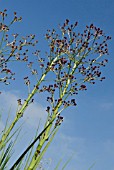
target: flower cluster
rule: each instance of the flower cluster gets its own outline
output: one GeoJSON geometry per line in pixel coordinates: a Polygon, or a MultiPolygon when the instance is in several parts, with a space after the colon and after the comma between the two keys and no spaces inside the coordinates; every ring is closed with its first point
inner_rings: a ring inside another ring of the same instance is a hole
{"type": "Polygon", "coordinates": [[[18,102],[18,106],[21,106],[22,105],[21,100],[22,99],[18,99],[17,102],[18,102]]]}
{"type": "MultiPolygon", "coordinates": [[[[96,79],[101,81],[105,79],[105,77],[101,77],[102,74],[100,68],[108,63],[108,59],[103,59],[103,55],[108,55],[108,46],[107,41],[111,39],[111,37],[110,36],[106,36],[104,32],[99,28],[95,27],[92,23],[90,26],[86,26],[86,29],[82,32],[84,33],[76,33],[75,30],[78,24],[78,22],[77,21],[74,25],[70,25],[68,19],[66,19],[66,20],[62,26],[59,25],[61,33],[61,35],[57,34],[58,33],[54,30],[56,29],[48,30],[45,36],[45,37],[48,41],[50,49],[50,54],[49,52],[47,64],[46,63],[44,64],[45,61],[43,59],[41,65],[44,69],[46,72],[49,68],[51,73],[52,71],[53,73],[53,77],[56,76],[56,77],[49,85],[45,85],[45,82],[39,90],[39,92],[44,92],[49,93],[49,97],[48,95],[47,100],[48,101],[50,105],[48,106],[46,111],[51,113],[52,116],[54,114],[54,110],[53,108],[57,108],[58,106],[59,110],[63,105],[65,109],[69,106],[75,106],[77,105],[74,99],[66,101],[69,97],[73,95],[77,95],[80,90],[87,90],[87,83],[95,84],[96,79]],[[52,110],[51,110],[50,106],[52,107],[52,110]],[[57,98],[58,95],[58,100],[57,98]]],[[[39,55],[39,53],[36,54],[39,55]]]]}
{"type": "Polygon", "coordinates": [[[12,71],[9,67],[8,63],[10,62],[8,61],[20,61],[27,62],[28,60],[28,53],[29,49],[25,47],[31,46],[35,46],[38,41],[35,40],[35,35],[30,34],[30,35],[24,37],[20,37],[18,33],[17,33],[10,35],[9,31],[11,27],[14,23],[22,20],[22,17],[17,17],[17,13],[15,12],[14,11],[14,16],[10,23],[9,24],[5,24],[5,18],[6,18],[8,14],[6,9],[2,12],[0,12],[1,19],[0,26],[0,61],[0,82],[2,82],[6,84],[8,84],[11,82],[8,80],[15,80],[14,76],[13,78],[14,73],[12,71]]]}
{"type": "MultiPolygon", "coordinates": [[[[77,95],[79,91],[83,91],[87,90],[87,83],[95,84],[96,79],[101,81],[105,79],[105,76],[102,77],[101,69],[100,68],[108,63],[108,59],[102,57],[105,55],[108,55],[108,46],[107,42],[112,38],[110,36],[106,36],[104,32],[99,28],[95,27],[92,23],[90,26],[86,26],[85,30],[81,33],[76,33],[75,29],[78,25],[78,21],[72,25],[69,24],[69,20],[67,18],[63,25],[59,25],[60,31],[60,35],[54,30],[56,29],[47,30],[45,37],[49,44],[49,48],[50,50],[49,55],[47,52],[47,58],[40,57],[40,52],[41,51],[37,50],[33,53],[37,58],[42,75],[39,75],[39,80],[37,79],[38,83],[36,88],[37,92],[42,93],[40,92],[46,93],[48,105],[46,110],[50,116],[49,115],[50,120],[54,115],[60,114],[62,110],[70,106],[76,106],[77,104],[74,98],[69,100],[72,96],[77,95]],[[49,77],[52,77],[52,80],[48,80],[49,77]],[[47,76],[47,78],[43,77],[47,76]]],[[[38,73],[37,69],[33,69],[33,62],[29,62],[27,66],[30,68],[32,75],[37,75],[38,73]]],[[[27,75],[24,79],[25,83],[29,88],[30,82],[27,75]]],[[[58,120],[59,123],[59,119],[58,120]]]]}
{"type": "Polygon", "coordinates": [[[63,121],[63,117],[59,115],[59,117],[58,115],[55,123],[55,129],[58,125],[59,127],[63,121]]]}
{"type": "Polygon", "coordinates": [[[51,31],[52,30],[47,30],[47,32],[45,36],[48,41],[50,42],[49,44],[51,51],[55,54],[62,53],[66,54],[71,54],[75,55],[78,54],[78,56],[83,53],[88,52],[92,50],[93,53],[100,53],[101,55],[106,54],[108,54],[107,41],[108,40],[112,38],[110,37],[105,35],[101,29],[100,28],[96,28],[92,23],[90,26],[86,26],[86,28],[81,35],[81,33],[76,34],[74,31],[75,27],[77,27],[77,22],[73,25],[69,26],[68,24],[69,22],[68,18],[63,25],[64,26],[60,26],[60,29],[62,34],[62,38],[58,35],[54,29],[51,31]],[[103,42],[102,39],[99,43],[97,40],[101,39],[101,37],[103,38],[103,42]]]}

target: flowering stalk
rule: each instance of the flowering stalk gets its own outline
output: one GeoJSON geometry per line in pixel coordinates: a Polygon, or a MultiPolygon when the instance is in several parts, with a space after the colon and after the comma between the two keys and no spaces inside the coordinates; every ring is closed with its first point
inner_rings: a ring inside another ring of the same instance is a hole
{"type": "MultiPolygon", "coordinates": [[[[36,93],[44,93],[48,94],[47,101],[49,104],[46,110],[47,114],[47,118],[46,122],[44,126],[45,131],[40,137],[39,142],[29,165],[27,168],[29,170],[35,169],[38,167],[41,160],[58,130],[58,129],[63,121],[61,114],[63,110],[71,106],[76,106],[77,104],[75,100],[72,96],[77,96],[79,91],[87,90],[87,83],[95,84],[95,82],[97,79],[101,81],[106,78],[101,76],[100,66],[105,66],[108,61],[107,59],[99,60],[104,55],[108,55],[107,41],[112,38],[105,35],[101,29],[95,27],[92,23],[90,26],[86,26],[86,28],[82,34],[78,33],[76,35],[75,31],[74,31],[78,24],[77,22],[73,25],[69,25],[69,21],[67,18],[63,25],[64,26],[60,26],[61,35],[58,35],[55,30],[47,30],[45,37],[49,43],[50,53],[47,59],[40,58],[39,52],[38,50],[33,54],[37,57],[42,73],[40,77],[37,81],[32,91],[30,91],[30,81],[28,78],[28,76],[24,78],[25,83],[28,87],[29,93],[27,98],[22,105],[21,103],[21,99],[18,99],[19,108],[13,121],[7,130],[3,135],[0,142],[0,149],[3,148],[8,137],[15,125],[23,115],[26,109],[32,101],[36,93]],[[46,79],[50,76],[50,72],[53,79],[51,82],[49,79],[49,85],[45,83],[46,79]],[[90,56],[90,58],[87,57],[90,56]]],[[[0,46],[0,54],[2,54],[3,56],[0,59],[0,63],[1,73],[9,73],[13,76],[12,72],[5,66],[9,60],[13,57],[17,60],[20,60],[21,51],[23,46],[34,45],[36,44],[31,42],[36,35],[31,35],[28,37],[24,37],[22,42],[21,40],[17,46],[16,39],[18,36],[18,34],[14,34],[14,39],[10,44],[8,41],[6,36],[7,47],[6,51],[3,45],[4,38],[5,34],[3,34],[2,42],[0,46]],[[5,60],[3,54],[7,51],[11,50],[9,57],[5,60]],[[16,51],[19,50],[19,52],[16,51]]],[[[30,68],[32,75],[37,75],[37,70],[32,68],[32,62],[29,62],[28,67],[30,68]]],[[[4,78],[0,78],[1,82],[7,83],[7,79],[11,79],[13,77],[6,77],[4,78]]],[[[0,27],[1,31],[9,29],[7,26],[2,24],[0,27]]],[[[26,56],[21,61],[28,61],[28,57],[26,55],[27,51],[22,55],[26,56]]],[[[13,21],[17,20],[16,13],[15,16],[13,21]]],[[[4,20],[4,13],[0,13],[2,14],[4,20]]]]}
{"type": "MultiPolygon", "coordinates": [[[[92,43],[91,42],[91,47],[88,48],[89,42],[89,37],[88,39],[86,38],[84,44],[86,41],[86,46],[83,45],[83,43],[81,48],[77,49],[76,53],[72,43],[67,47],[72,46],[72,50],[70,51],[74,51],[74,53],[70,53],[72,52],[66,50],[64,51],[64,45],[65,43],[62,38],[62,40],[58,40],[59,43],[63,42],[63,46],[60,48],[59,46],[59,50],[63,50],[64,52],[64,57],[55,63],[53,70],[56,74],[57,78],[55,82],[59,82],[58,84],[50,85],[49,86],[49,87],[44,86],[41,92],[47,91],[51,93],[51,97],[48,97],[48,101],[49,99],[52,107],[52,113],[50,114],[51,120],[56,120],[56,122],[54,128],[52,124],[50,124],[50,125],[40,139],[39,143],[32,159],[30,164],[28,168],[30,170],[35,169],[39,165],[40,161],[45,153],[51,142],[53,137],[54,136],[50,134],[55,134],[55,129],[59,127],[64,118],[60,115],[63,110],[69,106],[73,105],[76,106],[75,99],[72,99],[70,103],[70,101],[66,102],[65,100],[70,96],[73,94],[77,94],[77,91],[82,90],[87,90],[86,86],[82,83],[84,83],[88,82],[94,84],[96,79],[99,79],[101,72],[99,72],[99,67],[100,66],[94,66],[92,65],[97,64],[101,66],[105,64],[107,61],[106,59],[105,61],[100,63],[96,61],[104,54],[107,53],[107,50],[103,51],[99,50],[100,55],[94,59],[87,61],[86,60],[86,59],[90,53],[94,53],[98,51],[96,51],[96,46],[94,45],[97,45],[96,41],[98,37],[97,37],[99,33],[96,33],[92,43]],[[54,95],[55,91],[52,87],[58,88],[59,92],[59,98],[57,103],[56,105],[52,104],[58,100],[54,101],[54,95]],[[76,70],[84,76],[84,78],[79,80],[76,80],[75,75],[77,73],[76,70]],[[59,111],[59,110],[63,104],[64,108],[59,111]],[[61,76],[61,72],[63,75],[63,71],[64,71],[64,75],[62,78],[61,76]],[[65,64],[70,65],[69,67],[65,66],[65,64]],[[84,64],[86,64],[86,67],[84,67],[84,64]],[[78,55],[78,59],[76,58],[78,55]],[[59,65],[57,68],[57,64],[59,65]],[[75,86],[73,85],[75,82],[75,86]],[[96,72],[97,67],[98,69],[96,72]]],[[[51,36],[51,48],[53,49],[53,53],[56,46],[53,41],[55,40],[51,36]]],[[[98,29],[98,30],[92,25],[91,25],[89,30],[93,28],[97,31],[101,31],[98,29]]],[[[49,115],[48,117],[45,126],[47,126],[49,122],[49,115]]],[[[50,107],[48,105],[47,109],[48,115],[50,111],[50,107]]],[[[64,28],[67,24],[68,20],[67,19],[64,25],[64,28]]],[[[67,30],[71,30],[71,34],[73,34],[71,29],[70,28],[67,30]]],[[[101,81],[105,78],[104,77],[100,79],[101,81]]],[[[99,35],[103,35],[102,31],[99,35]]],[[[70,41],[72,40],[70,34],[70,41]]],[[[63,29],[65,33],[66,30],[63,29]]],[[[100,46],[102,46],[101,43],[100,46]]],[[[65,39],[66,41],[66,36],[65,39]]]]}

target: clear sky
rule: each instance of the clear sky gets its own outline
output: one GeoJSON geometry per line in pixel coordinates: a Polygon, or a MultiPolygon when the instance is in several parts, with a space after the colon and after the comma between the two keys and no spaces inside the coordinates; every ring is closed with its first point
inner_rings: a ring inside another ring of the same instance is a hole
{"type": "MultiPolygon", "coordinates": [[[[93,86],[89,86],[87,92],[82,92],[78,95],[77,100],[78,106],[75,108],[71,108],[65,111],[63,114],[65,118],[64,122],[59,131],[52,145],[50,146],[48,154],[46,155],[46,159],[51,157],[52,161],[49,170],[53,170],[53,167],[58,161],[62,156],[63,160],[62,164],[75,152],[74,156],[66,169],[67,170],[86,170],[94,163],[92,170],[114,170],[114,40],[113,42],[114,34],[114,0],[16,0],[0,0],[0,10],[3,10],[4,8],[8,9],[9,13],[12,14],[14,10],[23,17],[23,21],[16,27],[16,32],[20,32],[20,33],[25,35],[31,33],[35,34],[38,38],[39,42],[38,48],[43,52],[47,49],[46,44],[44,40],[44,35],[47,29],[53,28],[57,28],[59,23],[63,23],[67,17],[72,23],[78,20],[80,32],[81,30],[82,32],[86,25],[93,23],[98,27],[104,30],[105,33],[110,35],[112,39],[109,44],[109,62],[107,66],[103,71],[103,74],[106,75],[106,80],[102,83],[98,82],[93,86]]],[[[15,100],[20,96],[25,97],[24,87],[23,83],[20,87],[20,81],[17,78],[18,84],[14,87],[13,85],[9,86],[7,90],[2,94],[2,100],[0,96],[0,106],[10,107],[12,104],[12,108],[15,109],[15,100]]],[[[38,108],[42,114],[45,108],[45,104],[43,101],[43,96],[39,96],[40,102],[37,102],[28,112],[34,111],[37,115],[37,110],[38,108]]],[[[27,120],[29,125],[26,125],[26,127],[31,128],[31,133],[37,123],[36,118],[40,118],[34,114],[32,119],[33,123],[29,120],[27,120]]],[[[19,71],[18,75],[22,74],[22,69],[18,68],[16,69],[21,71],[19,71]]],[[[14,31],[15,33],[15,26],[14,31]]]]}

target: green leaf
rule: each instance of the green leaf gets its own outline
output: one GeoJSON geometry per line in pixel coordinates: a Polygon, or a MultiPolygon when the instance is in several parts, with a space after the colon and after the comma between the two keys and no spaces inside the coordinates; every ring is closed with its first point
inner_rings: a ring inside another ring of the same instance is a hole
{"type": "Polygon", "coordinates": [[[73,158],[74,154],[74,152],[71,156],[66,162],[62,168],[62,170],[64,170],[71,160],[73,158]]]}
{"type": "Polygon", "coordinates": [[[94,166],[96,163],[95,161],[90,167],[88,170],[91,170],[94,166]]]}
{"type": "Polygon", "coordinates": [[[58,170],[59,167],[61,162],[62,162],[62,159],[60,159],[56,166],[54,170],[58,170]]]}

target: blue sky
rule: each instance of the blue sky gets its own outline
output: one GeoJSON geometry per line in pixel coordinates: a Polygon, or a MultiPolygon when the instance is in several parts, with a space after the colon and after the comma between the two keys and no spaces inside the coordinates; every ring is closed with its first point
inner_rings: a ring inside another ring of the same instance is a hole
{"type": "MultiPolygon", "coordinates": [[[[11,14],[15,11],[24,18],[23,19],[22,23],[18,24],[12,28],[23,35],[31,33],[35,34],[38,38],[39,42],[38,47],[41,51],[45,52],[47,49],[46,43],[44,39],[44,35],[47,29],[53,28],[57,28],[59,23],[63,23],[67,17],[72,23],[78,20],[79,24],[78,29],[82,32],[86,25],[93,23],[98,27],[104,30],[105,33],[110,35],[112,39],[109,44],[109,62],[107,66],[103,71],[103,74],[106,75],[106,80],[102,83],[98,82],[93,86],[89,86],[87,92],[82,92],[78,95],[77,100],[78,106],[75,108],[71,108],[67,110],[63,113],[65,120],[58,133],[55,139],[49,149],[49,153],[46,154],[46,158],[51,158],[52,162],[49,169],[53,170],[53,165],[55,165],[62,156],[63,158],[63,164],[75,151],[75,154],[72,160],[69,164],[66,170],[87,170],[94,162],[95,164],[92,170],[114,170],[114,55],[114,44],[113,40],[114,34],[114,0],[44,0],[41,1],[37,0],[25,0],[21,1],[9,0],[0,0],[0,10],[3,10],[4,8],[8,9],[9,13],[11,14]]],[[[23,99],[26,94],[23,82],[21,88],[19,82],[14,86],[12,85],[5,89],[4,93],[0,99],[0,105],[4,105],[4,101],[9,108],[12,104],[12,109],[16,108],[16,103],[14,102],[20,95],[23,99]],[[8,102],[11,97],[13,101],[8,102]]],[[[33,109],[37,114],[37,109],[40,109],[40,112],[43,113],[45,106],[42,95],[39,95],[40,102],[37,101],[36,105],[31,107],[29,111],[29,116],[33,109]]],[[[33,119],[33,124],[29,119],[27,125],[32,127],[31,133],[37,123],[35,118],[39,119],[39,117],[34,114],[33,119]]],[[[19,71],[18,76],[23,72],[19,71]]],[[[21,65],[18,70],[22,70],[21,65]]]]}

